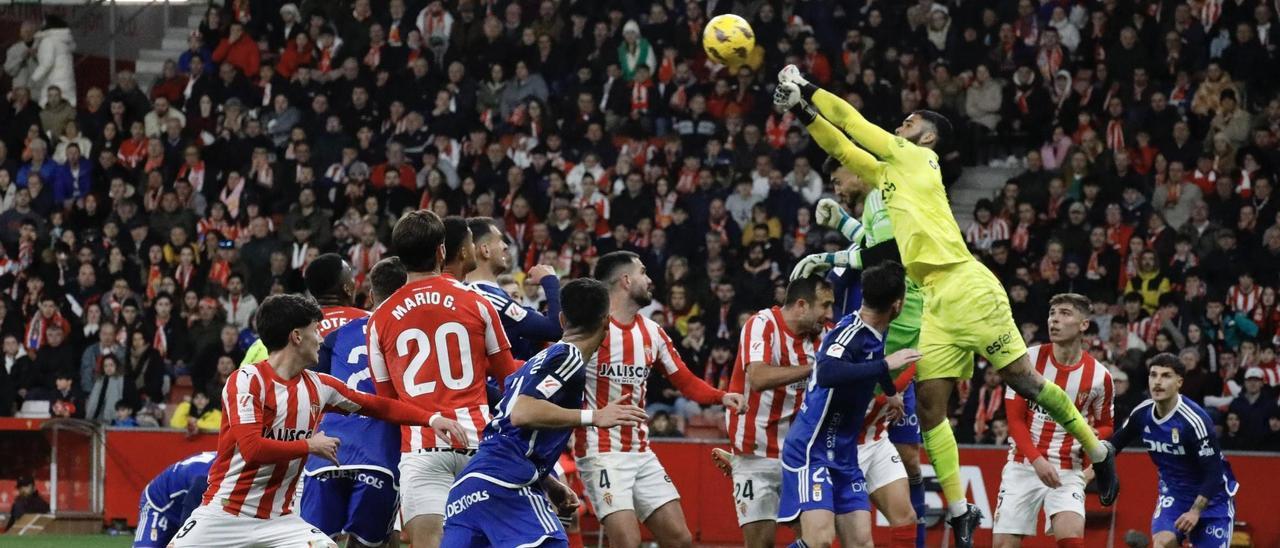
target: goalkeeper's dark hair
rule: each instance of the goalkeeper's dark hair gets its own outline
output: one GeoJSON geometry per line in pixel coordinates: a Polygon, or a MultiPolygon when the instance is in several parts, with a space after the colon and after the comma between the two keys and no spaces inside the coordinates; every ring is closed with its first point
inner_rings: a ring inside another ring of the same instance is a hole
{"type": "Polygon", "coordinates": [[[1185,367],[1174,353],[1162,352],[1154,356],[1147,361],[1147,365],[1148,369],[1158,366],[1172,369],[1178,377],[1185,377],[1186,371],[1185,367]]]}
{"type": "Polygon", "coordinates": [[[818,290],[822,289],[830,291],[832,286],[823,276],[813,275],[796,279],[789,282],[787,286],[783,305],[792,305],[802,298],[810,303],[816,302],[818,290]]]}
{"type": "Polygon", "coordinates": [[[566,283],[561,289],[560,299],[562,313],[565,319],[566,329],[579,329],[588,333],[594,333],[605,324],[610,310],[610,300],[608,286],[603,282],[590,278],[579,278],[566,283]]]}
{"type": "Polygon", "coordinates": [[[919,116],[935,127],[936,139],[932,148],[936,151],[941,150],[943,146],[948,145],[952,137],[954,130],[952,124],[947,117],[935,111],[924,109],[913,112],[913,115],[919,116]]]}
{"type": "Polygon", "coordinates": [[[878,312],[886,312],[890,310],[894,302],[903,299],[905,292],[905,270],[901,264],[893,261],[886,261],[865,270],[861,277],[863,299],[863,306],[870,308],[878,312]]]}

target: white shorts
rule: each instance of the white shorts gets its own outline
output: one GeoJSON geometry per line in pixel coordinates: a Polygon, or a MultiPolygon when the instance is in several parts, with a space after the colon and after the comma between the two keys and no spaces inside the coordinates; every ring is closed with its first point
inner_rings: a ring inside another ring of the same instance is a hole
{"type": "Polygon", "coordinates": [[[578,470],[585,487],[585,493],[600,520],[615,512],[629,510],[634,511],[639,521],[643,522],[656,510],[667,503],[681,498],[655,454],[649,451],[638,453],[605,453],[576,459],[578,470]]]}
{"type": "Polygon", "coordinates": [[[782,477],[780,459],[762,457],[751,455],[733,455],[731,460],[732,466],[733,494],[739,527],[756,521],[777,521],[782,477]]]}
{"type": "Polygon", "coordinates": [[[437,515],[443,517],[449,492],[457,477],[472,457],[462,453],[442,451],[440,452],[412,452],[402,453],[399,466],[400,476],[401,517],[405,524],[415,517],[423,515],[437,515]]]}
{"type": "Polygon", "coordinates": [[[1036,524],[1042,505],[1046,516],[1045,533],[1052,534],[1051,516],[1061,512],[1072,512],[1085,516],[1084,492],[1086,483],[1082,471],[1058,469],[1061,487],[1051,488],[1043,484],[1029,463],[1007,462],[1003,469],[997,505],[995,512],[993,534],[1036,536],[1036,524]]]}
{"type": "Polygon", "coordinates": [[[217,506],[204,505],[195,509],[173,538],[170,546],[176,548],[190,547],[211,548],[225,547],[232,548],[338,548],[337,544],[319,529],[306,522],[295,513],[268,519],[230,515],[217,506]]]}
{"type": "Polygon", "coordinates": [[[858,463],[867,483],[867,492],[872,493],[893,482],[908,477],[900,455],[895,446],[886,435],[880,439],[858,447],[858,463]]]}

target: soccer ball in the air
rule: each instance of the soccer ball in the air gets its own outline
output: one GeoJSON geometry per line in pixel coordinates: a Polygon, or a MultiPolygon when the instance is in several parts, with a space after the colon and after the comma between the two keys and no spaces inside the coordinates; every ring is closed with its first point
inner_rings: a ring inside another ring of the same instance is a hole
{"type": "Polygon", "coordinates": [[[755,45],[755,37],[754,32],[746,20],[739,16],[731,14],[724,14],[711,19],[707,24],[703,33],[702,44],[709,58],[718,63],[732,67],[738,66],[746,62],[755,45]]]}

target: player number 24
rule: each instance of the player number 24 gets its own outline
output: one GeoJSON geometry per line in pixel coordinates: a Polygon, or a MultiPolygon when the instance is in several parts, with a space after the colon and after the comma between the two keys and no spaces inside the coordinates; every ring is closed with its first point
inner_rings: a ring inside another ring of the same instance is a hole
{"type": "Polygon", "coordinates": [[[739,499],[743,499],[754,500],[753,480],[747,480],[744,482],[735,482],[734,487],[734,498],[739,499]]]}
{"type": "MultiPolygon", "coordinates": [[[[449,348],[449,336],[453,336],[458,354],[464,362],[471,356],[469,336],[464,325],[456,322],[449,322],[439,326],[434,335],[434,345],[438,353],[437,360],[440,379],[448,389],[461,390],[470,387],[474,379],[474,370],[465,364],[460,368],[461,376],[454,377],[449,348]]],[[[410,342],[414,343],[417,349],[404,374],[403,382],[407,395],[414,396],[432,393],[436,388],[436,381],[417,382],[418,374],[427,361],[432,351],[432,342],[426,333],[420,329],[414,328],[403,331],[396,340],[396,349],[400,357],[408,357],[410,353],[410,342]]]]}

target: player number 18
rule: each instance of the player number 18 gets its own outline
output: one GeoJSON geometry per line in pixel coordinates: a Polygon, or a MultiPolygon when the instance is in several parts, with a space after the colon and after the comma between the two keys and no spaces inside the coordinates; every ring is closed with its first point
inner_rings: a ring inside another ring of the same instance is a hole
{"type": "MultiPolygon", "coordinates": [[[[439,377],[448,389],[460,390],[470,387],[474,379],[474,370],[464,363],[459,377],[455,377],[452,368],[449,346],[449,336],[454,336],[457,351],[463,362],[467,361],[471,354],[470,343],[465,326],[456,322],[450,322],[440,325],[434,335],[434,345],[437,350],[437,361],[439,369],[439,377]]],[[[432,393],[436,388],[436,381],[417,382],[418,374],[427,361],[432,351],[432,342],[426,333],[420,329],[414,328],[403,331],[396,340],[396,350],[401,358],[410,356],[410,342],[416,346],[416,351],[404,373],[403,382],[405,390],[409,396],[415,396],[432,393]]]]}

